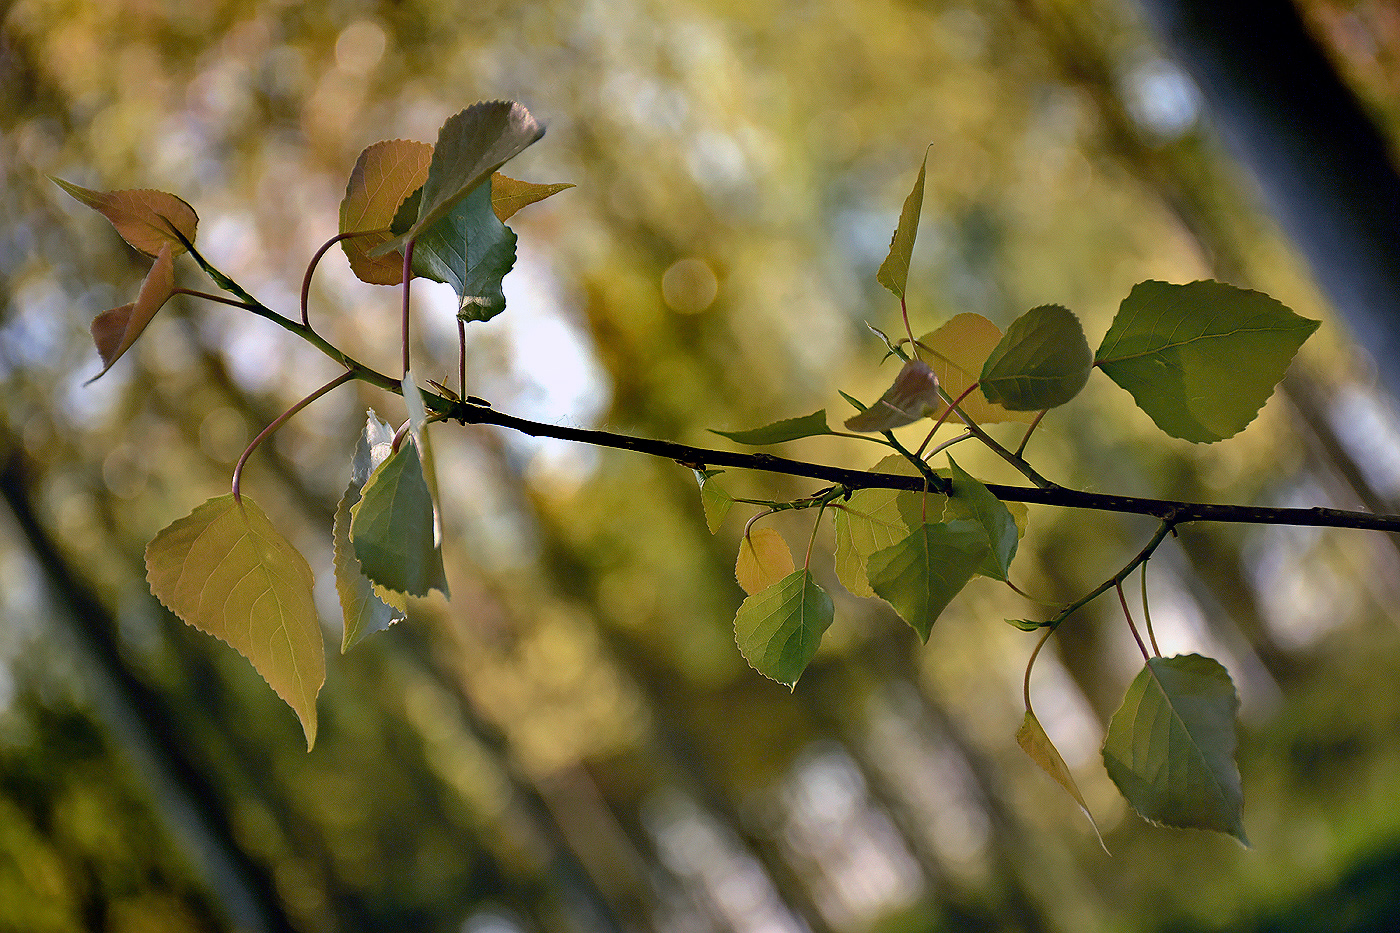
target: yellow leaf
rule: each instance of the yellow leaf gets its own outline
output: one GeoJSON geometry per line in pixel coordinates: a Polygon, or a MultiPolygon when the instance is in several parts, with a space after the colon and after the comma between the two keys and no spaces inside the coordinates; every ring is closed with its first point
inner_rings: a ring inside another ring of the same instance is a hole
{"type": "Polygon", "coordinates": [[[770,528],[762,527],[753,530],[741,540],[735,569],[736,578],[746,593],[752,596],[766,589],[794,572],[794,563],[788,546],[779,533],[770,528]]]}
{"type": "Polygon", "coordinates": [[[323,639],[312,595],[314,577],[305,559],[271,524],[264,512],[245,495],[240,503],[229,494],[208,501],[160,532],[145,549],[148,581],[156,598],[185,622],[224,641],[244,655],[280,697],[292,707],[302,723],[309,750],[314,743],[317,728],[316,697],[326,678],[323,639]]]}
{"type": "Polygon", "coordinates": [[[516,180],[496,171],[491,178],[492,206],[493,210],[499,220],[504,222],[521,208],[545,199],[556,193],[576,186],[568,183],[538,184],[516,180]]]}
{"type": "Polygon", "coordinates": [[[131,246],[150,256],[157,256],[164,245],[176,252],[184,251],[184,246],[171,231],[172,227],[192,243],[195,237],[198,218],[193,208],[185,201],[168,193],[149,189],[97,192],[49,175],[49,178],[80,202],[104,215],[131,246]]]}
{"type": "Polygon", "coordinates": [[[1103,840],[1096,823],[1068,767],[1033,713],[1027,709],[1023,723],[1016,733],[1017,742],[1030,758],[1069,793],[1089,820],[1102,847],[1103,840]]]}
{"type": "Polygon", "coordinates": [[[340,233],[361,232],[366,234],[342,240],[342,246],[354,273],[361,280],[371,284],[396,285],[402,283],[402,252],[371,258],[371,249],[392,238],[388,230],[402,202],[426,182],[433,152],[432,145],[416,141],[390,140],[371,145],[362,152],[352,172],[340,210],[340,233]]]}
{"type": "Polygon", "coordinates": [[[88,385],[107,372],[116,361],[132,346],[156,313],[174,292],[172,248],[168,243],[161,247],[155,262],[143,282],[136,302],[106,311],[96,317],[91,324],[91,333],[104,366],[100,373],[87,381],[88,385]]]}
{"type": "MultiPolygon", "coordinates": [[[[938,378],[940,386],[951,398],[956,399],[979,379],[985,361],[1001,340],[1001,331],[993,322],[976,313],[963,313],[955,316],[939,328],[919,339],[919,356],[928,361],[938,378]]],[[[1035,412],[1013,412],[987,400],[980,390],[975,390],[959,403],[959,407],[977,424],[1008,422],[1030,423],[1035,418],[1035,412]]],[[[938,418],[947,408],[940,405],[931,417],[938,418]]]]}

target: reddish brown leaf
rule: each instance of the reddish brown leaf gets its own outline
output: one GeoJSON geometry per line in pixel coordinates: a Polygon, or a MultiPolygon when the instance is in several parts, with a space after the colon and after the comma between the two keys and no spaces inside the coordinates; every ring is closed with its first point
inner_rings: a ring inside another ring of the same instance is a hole
{"type": "Polygon", "coordinates": [[[361,232],[366,234],[342,240],[342,246],[356,276],[369,284],[396,285],[402,282],[402,252],[396,252],[380,257],[370,257],[370,250],[391,238],[388,229],[401,203],[426,182],[434,148],[426,143],[404,140],[390,140],[371,145],[362,152],[352,172],[340,210],[340,233],[361,232]]]}
{"type": "Polygon", "coordinates": [[[177,254],[185,248],[171,229],[178,230],[190,243],[194,242],[198,218],[193,208],[180,198],[165,192],[147,189],[98,192],[49,176],[57,184],[80,202],[104,215],[131,246],[148,255],[157,256],[165,245],[177,254]]]}
{"type": "Polygon", "coordinates": [[[160,250],[155,262],[142,284],[137,301],[99,314],[92,323],[91,330],[98,352],[104,363],[103,370],[87,382],[92,382],[107,372],[116,361],[132,346],[156,313],[173,294],[174,286],[172,247],[167,243],[160,250]]]}

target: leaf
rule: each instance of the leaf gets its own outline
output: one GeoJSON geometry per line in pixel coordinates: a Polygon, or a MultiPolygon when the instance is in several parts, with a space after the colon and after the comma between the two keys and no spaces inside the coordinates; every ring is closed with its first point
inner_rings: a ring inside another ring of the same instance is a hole
{"type": "Polygon", "coordinates": [[[735,576],[741,587],[747,594],[753,595],[778,582],[793,572],[794,562],[788,545],[778,532],[770,528],[761,527],[752,530],[741,539],[736,563],[735,576]]]}
{"type": "Polygon", "coordinates": [[[781,420],[759,428],[730,432],[712,430],[711,432],[725,437],[738,443],[754,446],[781,443],[807,437],[833,434],[827,423],[826,410],[822,409],[805,416],[781,420]]]}
{"type": "Polygon", "coordinates": [[[104,215],[123,238],[134,248],[150,256],[158,256],[163,246],[169,246],[173,254],[184,251],[184,246],[171,231],[171,226],[180,231],[188,241],[194,242],[198,219],[194,209],[184,200],[165,192],[147,189],[100,192],[88,189],[52,176],[47,176],[75,199],[104,215]]]}
{"type": "Polygon", "coordinates": [[[924,197],[927,156],[927,150],[914,186],[904,203],[896,229],[893,234],[888,255],[876,274],[877,281],[902,300],[905,294],[909,269],[924,197]]]}
{"type": "Polygon", "coordinates": [[[988,400],[1012,411],[1039,411],[1065,404],[1082,390],[1092,370],[1093,357],[1078,319],[1072,312],[1058,305],[1044,305],[1030,310],[1013,321],[1002,339],[986,360],[980,375],[981,390],[988,400]]]}
{"type": "Polygon", "coordinates": [[[1133,808],[1147,820],[1171,826],[1209,829],[1229,833],[1248,846],[1242,823],[1243,800],[1240,775],[1233,758],[1237,742],[1234,722],[1240,702],[1227,671],[1213,659],[1194,654],[1169,658],[1153,657],[1130,686],[1120,709],[1112,716],[1102,752],[1108,773],[1133,808]]]}
{"type": "Polygon", "coordinates": [[[478,102],[448,119],[440,130],[427,178],[423,186],[417,219],[405,233],[374,248],[370,254],[377,257],[402,250],[407,241],[429,230],[505,163],[543,136],[544,129],[522,104],[511,101],[478,102]]]}
{"type": "Polygon", "coordinates": [[[1268,295],[1211,281],[1198,281],[1183,286],[1148,280],[1135,286],[1119,310],[1096,355],[1096,365],[1133,396],[1137,404],[1169,435],[1193,442],[1212,442],[1233,436],[1254,419],[1303,342],[1318,328],[1319,322],[1302,318],[1268,295]]]}
{"type": "MultiPolygon", "coordinates": [[[[406,372],[401,382],[401,391],[408,417],[410,432],[418,447],[422,465],[422,471],[433,503],[441,503],[441,498],[435,468],[435,461],[427,430],[427,414],[422,395],[411,372],[406,372]]],[[[442,539],[441,510],[436,507],[434,529],[436,542],[440,547],[442,539]]]]}
{"type": "Polygon", "coordinates": [[[163,246],[142,284],[137,301],[99,314],[91,323],[91,333],[104,366],[100,372],[85,383],[90,384],[107,372],[118,359],[133,345],[157,312],[168,300],[174,292],[172,249],[168,244],[163,246]]]}
{"type": "MultiPolygon", "coordinates": [[[[929,361],[943,390],[955,400],[978,381],[986,360],[1002,339],[1001,332],[994,323],[980,315],[968,312],[956,315],[936,330],[919,338],[919,353],[929,361]]],[[[1012,422],[1029,423],[1034,420],[1034,413],[1012,411],[991,402],[979,391],[974,391],[959,402],[959,407],[977,424],[1012,422]]],[[[944,407],[940,406],[933,417],[941,417],[944,407]]]]}
{"type": "Polygon", "coordinates": [[[396,139],[373,144],[362,151],[352,172],[340,207],[339,228],[341,233],[362,232],[366,234],[342,240],[341,244],[353,272],[360,280],[371,284],[397,285],[402,283],[403,261],[401,250],[373,258],[369,255],[372,249],[392,238],[391,233],[370,233],[381,230],[388,231],[400,206],[425,183],[434,148],[427,143],[396,139]]]}
{"type": "Polygon", "coordinates": [[[500,221],[504,222],[520,209],[531,204],[541,201],[561,191],[575,187],[571,183],[538,184],[517,180],[496,171],[491,178],[491,200],[493,210],[500,221]]]}
{"type": "MultiPolygon", "coordinates": [[[[875,552],[894,545],[904,539],[917,525],[924,495],[916,492],[874,488],[856,490],[835,509],[835,569],[839,580],[854,596],[875,597],[867,576],[868,559],[875,552]],[[912,525],[906,516],[914,516],[916,522],[912,525]]],[[[917,470],[904,456],[896,454],[884,459],[873,468],[872,472],[906,475],[919,475],[917,470]]],[[[940,516],[944,505],[943,497],[931,498],[931,504],[940,516]]]]}
{"type": "Polygon", "coordinates": [[[724,471],[695,470],[695,474],[699,483],[702,508],[705,516],[707,527],[712,535],[716,534],[734,502],[733,498],[712,479],[724,471]]]}
{"type": "Polygon", "coordinates": [[[516,257],[516,235],[498,219],[492,209],[490,187],[482,185],[460,202],[438,222],[420,235],[414,247],[412,267],[413,274],[451,285],[458,297],[458,317],[463,320],[488,320],[505,310],[506,300],[503,291],[503,278],[513,267],[516,257]]]}
{"type": "Polygon", "coordinates": [[[985,532],[979,524],[964,519],[949,523],[924,523],[900,542],[873,554],[868,563],[869,582],[876,594],[891,604],[896,611],[926,642],[937,617],[978,570],[987,557],[988,544],[985,532]]]}
{"type": "Polygon", "coordinates": [[[416,442],[405,442],[375,470],[361,492],[361,499],[351,507],[350,540],[365,577],[390,591],[423,597],[433,588],[448,596],[440,546],[437,540],[433,503],[423,472],[416,442]]]}
{"type": "Polygon", "coordinates": [[[337,591],[344,616],[342,653],[368,635],[385,629],[406,617],[406,602],[401,594],[380,590],[389,599],[381,598],[363,572],[350,539],[351,512],[361,496],[361,490],[372,473],[389,455],[394,432],[371,411],[367,416],[367,423],[357,442],[352,461],[352,475],[348,486],[336,509],[333,523],[334,567],[337,591]]]}
{"type": "Polygon", "coordinates": [[[229,494],[208,501],[160,532],[147,546],[145,558],[150,586],[159,600],[186,623],[224,641],[245,656],[279,696],[293,708],[302,724],[309,749],[313,746],[317,731],[316,696],[325,679],[324,645],[313,598],[313,574],[305,559],[272,525],[258,505],[244,495],[241,505],[229,494]]]}
{"type": "Polygon", "coordinates": [[[977,572],[997,580],[1007,581],[1010,565],[1016,553],[1020,535],[1017,524],[1005,504],[998,499],[979,481],[961,469],[950,456],[949,461],[952,470],[953,490],[944,513],[946,520],[969,519],[978,523],[985,531],[990,546],[985,560],[977,572]]]}
{"type": "Polygon", "coordinates": [[[940,410],[943,406],[938,390],[938,380],[932,368],[921,360],[915,359],[905,363],[889,389],[869,408],[845,421],[846,429],[859,432],[881,432],[912,423],[932,412],[940,410]]]}
{"type": "Polygon", "coordinates": [[[828,595],[815,583],[809,570],[804,569],[793,572],[775,584],[744,600],[736,614],[735,623],[736,640],[741,653],[751,666],[764,676],[792,688],[818,650],[822,635],[834,619],[834,606],[828,595]]]}
{"type": "Polygon", "coordinates": [[[1028,709],[1021,726],[1016,733],[1016,741],[1026,753],[1042,770],[1056,781],[1074,800],[1090,822],[1101,845],[1104,845],[1101,833],[1068,767],[1032,711],[1028,709]]]}

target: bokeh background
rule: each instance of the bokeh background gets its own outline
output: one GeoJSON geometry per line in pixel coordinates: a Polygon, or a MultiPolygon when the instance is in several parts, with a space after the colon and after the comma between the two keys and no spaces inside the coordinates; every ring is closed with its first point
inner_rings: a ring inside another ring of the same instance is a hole
{"type": "MultiPolygon", "coordinates": [[[[335,365],[274,326],[233,309],[179,297],[102,380],[87,329],[93,315],[132,299],[147,263],[43,174],[101,189],[152,187],[180,194],[200,211],[202,252],[267,304],[294,315],[305,261],[334,232],[344,183],[362,147],[394,136],[432,141],[443,119],[479,99],[518,98],[550,128],[509,170],[519,178],[578,186],[515,216],[521,251],[502,317],[470,328],[467,390],[517,414],[710,446],[732,431],[878,394],[894,373],[865,323],[896,329],[898,306],[873,278],[926,148],[929,190],[909,288],[916,329],[974,310],[1001,324],[1042,302],[1070,306],[1096,344],[1134,282],[1217,277],[1263,289],[1323,324],[1259,419],[1237,439],[1201,448],[1166,438],[1105,378],[1046,420],[1027,453],[1044,475],[1093,490],[1233,502],[1400,510],[1400,421],[1375,372],[1220,142],[1192,80],[1162,54],[1134,4],[1111,0],[374,2],[13,0],[0,20],[0,899],[0,931],[734,931],[1389,930],[1400,911],[1400,550],[1379,533],[1189,526],[1150,563],[1153,620],[1166,653],[1205,652],[1225,662],[1238,686],[1248,851],[1225,836],[1151,828],[1125,809],[1097,758],[1105,723],[1141,662],[1116,607],[1100,600],[1065,624],[1036,665],[1036,710],[1076,773],[1112,856],[1074,805],[1016,746],[1022,672],[1035,639],[1001,621],[1045,611],[987,580],[974,581],[922,643],[881,604],[840,594],[822,530],[813,567],[836,595],[837,621],[795,692],[760,678],[733,646],[734,554],[746,514],[738,508],[716,536],[706,530],[692,474],[673,463],[454,425],[434,429],[453,599],[415,602],[410,620],[340,656],[329,523],[367,407],[402,420],[398,398],[360,387],[341,389],[297,417],[250,462],[244,485],[316,569],[330,664],[316,749],[308,755],[297,720],[235,652],[170,617],[148,593],[141,550],[158,529],[227,488],[233,461],[263,424],[335,373],[335,365]]],[[[1024,589],[1054,602],[1070,601],[1115,571],[1152,533],[1151,520],[1034,508],[1014,574],[1024,589]]],[[[1302,0],[1304,18],[1384,133],[1400,127],[1400,14],[1382,0],[1302,0]]],[[[312,288],[312,323],[383,371],[397,367],[397,292],[360,284],[332,253],[312,288]]],[[[414,311],[419,376],[450,383],[457,349],[450,291],[420,283],[414,311]]],[[[862,469],[875,459],[868,444],[818,437],[783,452],[862,469]]],[[[810,493],[815,483],[727,473],[731,493],[770,498],[810,493]]],[[[806,513],[775,523],[800,550],[811,526],[806,513]]],[[[990,481],[1016,478],[970,451],[964,464],[990,481]]],[[[179,284],[209,288],[187,261],[179,284]]]]}

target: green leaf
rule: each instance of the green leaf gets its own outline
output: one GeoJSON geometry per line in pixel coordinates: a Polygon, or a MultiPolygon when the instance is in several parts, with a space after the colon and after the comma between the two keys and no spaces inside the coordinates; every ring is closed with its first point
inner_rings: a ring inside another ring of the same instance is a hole
{"type": "Polygon", "coordinates": [[[876,594],[891,604],[896,611],[926,642],[937,617],[978,570],[987,557],[988,545],[985,530],[976,522],[961,520],[949,523],[924,523],[901,542],[872,554],[868,563],[869,582],[876,594]]]}
{"type": "Polygon", "coordinates": [[[426,181],[423,186],[416,220],[406,232],[376,247],[370,254],[376,257],[401,251],[408,240],[417,238],[444,218],[456,205],[489,179],[497,169],[544,135],[544,129],[522,104],[511,101],[478,102],[448,119],[441,128],[426,181]]]}
{"type": "Polygon", "coordinates": [[[1040,621],[1021,619],[1005,619],[1004,621],[1022,631],[1032,632],[1052,624],[1048,621],[1040,621]]]}
{"type": "Polygon", "coordinates": [[[1068,767],[1032,711],[1027,709],[1022,725],[1015,734],[1019,745],[1038,766],[1065,789],[1089,820],[1102,847],[1103,840],[1096,823],[1068,767]]]}
{"type": "Polygon", "coordinates": [[[1039,411],[1063,405],[1079,393],[1087,382],[1092,369],[1093,357],[1078,319],[1072,312],[1058,305],[1045,305],[1030,310],[1015,320],[987,359],[981,371],[980,388],[988,400],[1012,411],[1039,411]]]}
{"type": "Polygon", "coordinates": [[[163,247],[169,247],[174,255],[184,251],[184,245],[171,229],[177,230],[191,243],[195,238],[198,218],[193,208],[185,201],[169,193],[148,189],[101,192],[88,189],[52,176],[47,177],[80,202],[102,214],[131,246],[149,256],[158,256],[163,247]]]}
{"type": "Polygon", "coordinates": [[[482,185],[456,205],[435,224],[421,233],[414,246],[412,270],[415,275],[451,285],[458,297],[458,317],[463,320],[487,321],[505,309],[502,279],[513,267],[516,257],[516,235],[498,219],[492,208],[490,186],[482,185]]]}
{"type": "MultiPolygon", "coordinates": [[[[371,284],[396,285],[402,282],[402,250],[372,258],[370,252],[393,237],[388,231],[401,205],[425,184],[433,154],[433,147],[426,143],[404,140],[390,140],[373,144],[362,151],[351,174],[339,212],[340,233],[360,232],[366,234],[342,240],[341,244],[354,274],[361,280],[371,284]]],[[[415,217],[418,201],[414,205],[415,217]]]]}
{"type": "Polygon", "coordinates": [[[433,502],[423,471],[416,442],[405,442],[375,470],[361,492],[361,499],[351,509],[350,540],[365,577],[390,591],[423,597],[433,588],[448,596],[440,546],[437,538],[433,502]]]}
{"type": "MultiPolygon", "coordinates": [[[[953,399],[959,398],[979,380],[987,358],[1002,340],[1003,335],[995,324],[980,314],[966,312],[954,316],[937,329],[919,338],[919,352],[929,362],[945,392],[953,399]]],[[[1035,419],[1032,413],[1010,411],[1003,406],[992,403],[978,390],[966,395],[958,406],[975,423],[1030,422],[1035,419]]],[[[935,415],[940,417],[944,409],[941,405],[935,415]]]]}
{"type": "Polygon", "coordinates": [[[325,679],[324,641],[313,599],[313,574],[305,559],[271,524],[264,512],[245,495],[240,503],[227,494],[208,501],[160,532],[147,547],[145,557],[149,584],[159,600],[186,623],[227,643],[245,656],[279,696],[293,708],[302,724],[309,749],[313,746],[317,731],[316,697],[325,679]]]}
{"type": "Polygon", "coordinates": [[[807,437],[833,434],[827,423],[826,410],[822,409],[808,415],[779,421],[759,428],[730,432],[712,430],[711,432],[725,437],[738,443],[754,446],[781,443],[807,437]]]}
{"type": "Polygon", "coordinates": [[[736,561],[735,576],[742,589],[749,595],[753,595],[777,583],[792,573],[795,565],[788,545],[778,532],[771,528],[761,527],[753,529],[741,539],[736,561]]]}
{"type": "Polygon", "coordinates": [[[1194,442],[1212,442],[1233,436],[1253,420],[1303,343],[1320,324],[1302,317],[1268,295],[1211,281],[1198,281],[1183,286],[1148,280],[1136,286],[1123,302],[1096,355],[1096,365],[1128,392],[1166,434],[1194,442]]]}
{"type": "MultiPolygon", "coordinates": [[[[839,580],[853,596],[875,597],[867,575],[869,557],[876,552],[899,543],[918,525],[923,495],[916,492],[873,488],[857,490],[835,508],[835,569],[839,580]],[[908,516],[915,518],[912,525],[908,516]]],[[[917,470],[904,456],[895,454],[882,460],[871,472],[918,476],[917,470]]],[[[940,517],[944,506],[943,497],[930,496],[930,505],[940,517]]]]}
{"type": "Polygon", "coordinates": [[[990,546],[985,559],[977,572],[997,580],[1007,581],[1010,565],[1017,551],[1020,534],[1017,524],[1007,506],[994,496],[982,483],[960,468],[950,456],[949,460],[952,470],[953,490],[944,513],[946,520],[969,519],[978,523],[984,529],[990,546]]]}
{"type": "Polygon", "coordinates": [[[367,416],[367,423],[357,442],[352,461],[351,480],[335,511],[333,523],[333,561],[337,590],[344,617],[342,653],[368,635],[385,629],[406,617],[406,602],[402,595],[381,589],[377,592],[371,582],[364,574],[350,540],[351,512],[361,498],[361,490],[373,472],[390,454],[393,431],[371,411],[367,416]]]}
{"type": "Polygon", "coordinates": [[[576,187],[569,183],[539,184],[521,181],[497,172],[491,178],[491,197],[493,210],[500,221],[504,222],[521,208],[545,199],[561,191],[576,187]]]}
{"type": "Polygon", "coordinates": [[[700,490],[701,503],[708,529],[712,535],[716,534],[734,502],[733,497],[712,479],[725,471],[719,470],[694,470],[700,490]]]}
{"type": "Polygon", "coordinates": [[[866,433],[887,431],[910,424],[944,407],[938,392],[938,380],[932,368],[921,360],[915,359],[905,363],[889,389],[871,407],[846,420],[845,426],[848,430],[866,433]]]}
{"type": "Polygon", "coordinates": [[[809,570],[805,568],[793,572],[775,584],[744,600],[736,614],[735,623],[736,640],[741,653],[752,667],[766,677],[792,687],[818,650],[822,636],[834,619],[834,606],[828,595],[815,583],[809,570]]]}
{"type": "MultiPolygon", "coordinates": [[[[406,373],[401,381],[401,390],[408,418],[410,432],[418,447],[422,463],[422,469],[433,503],[441,503],[441,498],[435,468],[435,461],[427,429],[427,413],[422,394],[411,371],[406,373]]],[[[442,539],[441,512],[440,508],[435,511],[435,540],[440,546],[442,539]]]]}
{"type": "Polygon", "coordinates": [[[1112,716],[1102,752],[1108,773],[1133,808],[1147,820],[1171,826],[1210,829],[1230,834],[1248,846],[1243,828],[1241,779],[1233,757],[1237,742],[1234,722],[1240,701],[1227,671],[1213,659],[1194,654],[1169,658],[1153,657],[1130,686],[1120,709],[1112,716]]]}
{"type": "Polygon", "coordinates": [[[927,150],[914,186],[904,203],[897,227],[893,234],[888,255],[877,273],[877,281],[902,300],[905,294],[909,269],[924,197],[927,156],[927,150]]]}

